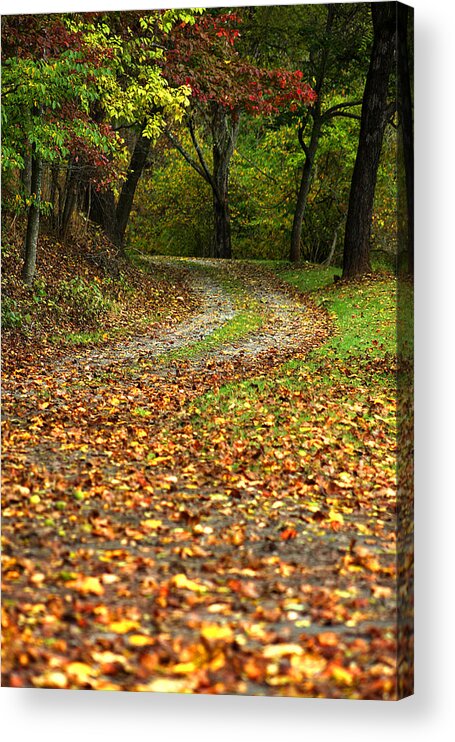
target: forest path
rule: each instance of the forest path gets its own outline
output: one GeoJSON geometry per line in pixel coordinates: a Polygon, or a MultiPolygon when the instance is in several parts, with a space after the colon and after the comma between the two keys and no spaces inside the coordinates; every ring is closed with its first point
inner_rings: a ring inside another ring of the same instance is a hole
{"type": "Polygon", "coordinates": [[[146,261],[152,272],[154,266],[161,271],[168,266],[186,274],[186,282],[197,301],[198,309],[193,315],[175,323],[172,317],[166,318],[171,321],[164,327],[158,324],[152,332],[144,333],[114,342],[103,348],[82,347],[59,363],[59,368],[64,374],[82,364],[89,373],[99,368],[135,362],[141,358],[158,359],[160,364],[166,363],[166,356],[174,357],[176,352],[191,349],[189,354],[202,360],[210,355],[221,355],[231,358],[242,355],[250,359],[267,352],[277,353],[293,347],[296,353],[302,344],[313,340],[321,330],[320,317],[314,322],[314,312],[304,305],[303,296],[268,271],[235,261],[206,259],[192,260],[188,259],[150,258],[146,261]]]}
{"type": "MultiPolygon", "coordinates": [[[[393,531],[392,519],[372,538],[376,516],[340,481],[338,488],[343,517],[328,506],[328,483],[291,427],[297,405],[303,414],[320,414],[307,381],[295,395],[286,385],[286,361],[299,361],[330,332],[326,314],[267,271],[228,261],[181,261],[201,304],[194,315],[155,332],[97,348],[79,348],[66,356],[19,372],[4,385],[4,506],[3,511],[5,684],[18,686],[348,697],[388,697],[393,691],[393,641],[390,634],[394,608],[390,600],[371,602],[370,573],[362,573],[354,590],[349,569],[353,542],[371,534],[365,561],[389,575],[391,554],[382,530],[393,531]],[[385,684],[368,671],[380,663],[387,668],[385,684]],[[259,394],[280,372],[282,379],[273,386],[271,401],[259,394]],[[372,643],[379,626],[387,636],[372,643]],[[253,389],[260,392],[252,404],[253,389]]],[[[382,588],[384,597],[393,595],[388,583],[382,588]]]]}

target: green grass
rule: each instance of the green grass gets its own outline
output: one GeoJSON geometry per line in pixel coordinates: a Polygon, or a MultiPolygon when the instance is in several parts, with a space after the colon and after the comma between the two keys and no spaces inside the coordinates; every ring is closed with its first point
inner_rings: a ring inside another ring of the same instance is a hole
{"type": "Polygon", "coordinates": [[[228,384],[195,400],[192,406],[192,423],[208,446],[206,455],[210,456],[210,440],[222,424],[230,441],[244,440],[250,449],[260,445],[268,450],[280,449],[281,441],[287,438],[296,457],[300,447],[313,451],[312,433],[304,433],[313,425],[329,426],[335,447],[341,439],[351,449],[358,444],[358,436],[355,404],[361,405],[364,424],[375,426],[369,412],[372,398],[387,399],[386,428],[393,437],[395,421],[392,403],[396,387],[395,363],[396,347],[396,280],[390,275],[346,284],[333,282],[334,268],[278,269],[279,276],[304,292],[309,292],[313,301],[327,309],[333,322],[334,332],[326,343],[312,351],[306,359],[294,359],[284,364],[274,375],[228,384]],[[309,410],[301,401],[301,394],[319,399],[319,408],[309,410]]]}
{"type": "Polygon", "coordinates": [[[60,344],[61,343],[75,345],[90,345],[98,343],[103,339],[104,331],[100,330],[92,330],[94,331],[78,332],[71,332],[67,333],[63,336],[54,336],[50,339],[60,344]]]}
{"type": "Polygon", "coordinates": [[[258,330],[262,325],[264,320],[262,316],[256,312],[251,310],[238,312],[229,320],[223,325],[215,330],[202,340],[196,342],[186,347],[171,352],[162,358],[176,360],[191,358],[202,354],[206,352],[214,351],[222,346],[239,340],[258,330]]]}
{"type": "Polygon", "coordinates": [[[303,292],[311,291],[325,287],[334,285],[333,275],[340,275],[340,270],[333,267],[324,268],[319,266],[312,266],[307,268],[296,268],[284,270],[279,272],[279,277],[284,280],[293,285],[303,292]]]}

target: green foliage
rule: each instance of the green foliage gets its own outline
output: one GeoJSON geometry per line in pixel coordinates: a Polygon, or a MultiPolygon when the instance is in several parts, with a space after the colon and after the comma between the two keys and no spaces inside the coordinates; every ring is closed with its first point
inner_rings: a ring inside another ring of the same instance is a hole
{"type": "Polygon", "coordinates": [[[30,320],[30,315],[24,316],[21,311],[17,301],[7,296],[3,296],[1,303],[1,325],[2,329],[13,329],[11,328],[21,329],[26,322],[30,320]]]}
{"type": "MultiPolygon", "coordinates": [[[[234,258],[287,259],[298,187],[305,156],[299,145],[295,126],[286,124],[273,128],[266,119],[245,121],[232,161],[230,202],[234,258]]],[[[185,163],[177,152],[170,150],[157,169],[148,173],[139,186],[129,234],[132,245],[146,252],[200,257],[208,255],[212,230],[212,196],[206,183],[185,163]]],[[[316,157],[302,232],[302,259],[312,263],[323,262],[329,255],[335,239],[337,243],[332,263],[340,266],[351,179],[356,154],[358,126],[357,120],[339,117],[325,128],[316,157]]],[[[393,267],[396,244],[396,228],[395,133],[390,131],[382,154],[377,183],[372,235],[373,262],[389,270],[393,267]]],[[[340,100],[332,98],[333,106],[340,100]]]]}
{"type": "MultiPolygon", "coordinates": [[[[108,73],[108,69],[98,68],[86,61],[82,64],[78,60],[81,52],[69,49],[56,56],[31,58],[11,57],[5,59],[2,65],[2,79],[4,94],[2,109],[2,168],[7,173],[16,168],[23,169],[25,158],[31,145],[35,147],[37,155],[49,163],[67,158],[70,154],[75,136],[89,146],[93,146],[112,156],[121,156],[122,145],[119,137],[101,133],[98,126],[84,117],[95,103],[100,101],[99,88],[95,81],[103,79],[108,73]],[[73,110],[75,105],[80,113],[62,114],[63,109],[73,110]]],[[[99,54],[103,54],[102,48],[98,46],[99,54]]]]}
{"type": "Polygon", "coordinates": [[[68,281],[61,281],[59,288],[59,296],[64,302],[74,306],[74,312],[85,317],[90,321],[94,321],[107,312],[112,309],[112,301],[104,296],[100,286],[96,281],[86,281],[80,277],[76,277],[68,281]]]}
{"type": "Polygon", "coordinates": [[[204,257],[210,254],[210,243],[212,231],[212,197],[210,187],[183,160],[175,150],[170,150],[162,158],[161,166],[145,174],[138,186],[128,231],[128,241],[130,245],[144,253],[155,254],[204,257]]]}

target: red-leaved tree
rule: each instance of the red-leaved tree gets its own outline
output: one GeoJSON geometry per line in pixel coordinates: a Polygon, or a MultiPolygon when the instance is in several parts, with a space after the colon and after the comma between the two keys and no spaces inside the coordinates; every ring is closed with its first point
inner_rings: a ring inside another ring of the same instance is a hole
{"type": "Polygon", "coordinates": [[[240,11],[235,13],[206,12],[194,25],[180,24],[172,34],[172,47],[166,55],[165,75],[172,85],[188,85],[192,90],[191,102],[186,115],[186,122],[193,146],[190,151],[170,129],[167,134],[172,143],[196,172],[210,185],[213,196],[214,220],[214,234],[211,253],[214,258],[231,258],[231,237],[229,199],[229,171],[231,159],[235,149],[241,114],[258,115],[274,114],[288,106],[292,111],[301,103],[311,106],[316,100],[316,94],[304,80],[302,72],[283,69],[267,69],[256,66],[238,51],[241,20],[240,11]],[[197,124],[210,133],[212,153],[211,162],[205,154],[198,136],[197,124]]]}

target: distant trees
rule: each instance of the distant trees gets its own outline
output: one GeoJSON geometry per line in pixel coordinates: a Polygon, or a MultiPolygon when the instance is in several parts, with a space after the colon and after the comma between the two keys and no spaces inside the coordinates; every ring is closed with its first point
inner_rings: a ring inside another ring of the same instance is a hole
{"type": "Polygon", "coordinates": [[[91,32],[95,37],[102,35],[105,44],[114,50],[109,83],[104,92],[102,118],[129,141],[131,146],[127,149],[128,162],[119,188],[108,187],[93,193],[88,216],[102,227],[115,246],[123,250],[124,239],[138,182],[146,165],[150,149],[162,134],[165,126],[182,120],[190,93],[188,86],[170,86],[163,71],[170,34],[175,26],[183,23],[189,26],[195,22],[195,14],[188,9],[162,11],[97,14],[91,23],[91,32]]]}
{"type": "Polygon", "coordinates": [[[303,81],[302,71],[279,68],[267,69],[253,63],[235,47],[240,36],[241,9],[236,13],[207,12],[194,26],[179,26],[173,37],[174,47],[167,56],[166,73],[171,82],[190,85],[192,93],[191,104],[185,117],[194,150],[189,152],[172,132],[168,131],[170,140],[191,166],[209,185],[213,193],[214,233],[212,251],[213,257],[230,258],[232,254],[229,197],[229,178],[230,162],[236,146],[241,113],[252,115],[270,114],[288,106],[313,105],[317,97],[309,85],[303,81]],[[210,164],[198,139],[197,123],[210,135],[212,155],[210,164]]]}
{"type": "Polygon", "coordinates": [[[147,186],[140,190],[150,203],[140,205],[142,221],[149,210],[158,221],[163,212],[163,239],[158,226],[144,231],[158,238],[158,248],[173,241],[187,255],[191,249],[182,242],[194,222],[191,245],[200,254],[231,258],[234,233],[237,256],[284,257],[286,240],[291,261],[340,259],[337,238],[346,220],[342,276],[350,278],[370,270],[371,219],[374,210],[374,238],[387,250],[394,227],[394,139],[392,129],[382,145],[387,122],[395,115],[402,168],[397,170],[407,192],[400,218],[412,270],[413,174],[411,81],[407,8],[390,2],[366,4],[337,3],[279,7],[257,7],[195,11],[182,10],[3,17],[2,22],[2,55],[3,73],[2,140],[3,202],[12,212],[26,214],[23,278],[30,283],[35,273],[38,235],[43,214],[63,242],[78,221],[77,214],[101,226],[112,243],[122,252],[141,177],[147,171],[147,186]],[[391,95],[396,48],[398,100],[391,95]],[[155,179],[159,196],[154,195],[150,165],[163,169],[155,179]],[[182,209],[182,222],[174,228],[172,213],[182,209]],[[177,172],[179,182],[164,186],[177,172]],[[379,188],[375,189],[381,152],[379,188]],[[166,206],[154,203],[154,199],[169,200],[166,206]],[[190,183],[183,199],[178,193],[190,183]],[[197,206],[198,198],[204,199],[203,209],[197,206]]]}

